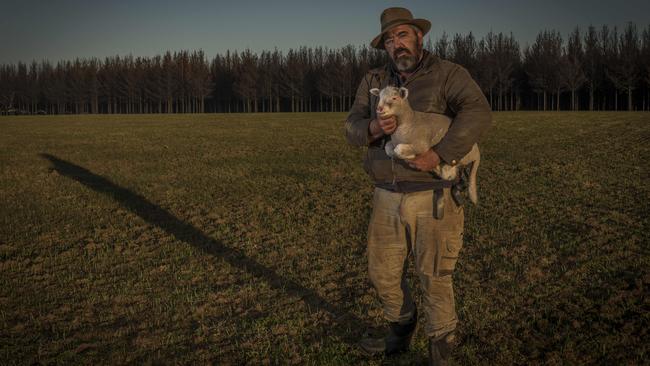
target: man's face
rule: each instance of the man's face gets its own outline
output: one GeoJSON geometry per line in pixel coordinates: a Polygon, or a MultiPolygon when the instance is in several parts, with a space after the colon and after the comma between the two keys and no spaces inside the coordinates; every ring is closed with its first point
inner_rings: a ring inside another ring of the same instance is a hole
{"type": "Polygon", "coordinates": [[[399,25],[386,32],[383,39],[385,49],[399,72],[412,72],[416,67],[421,56],[422,52],[423,34],[419,31],[416,32],[410,25],[399,25]]]}

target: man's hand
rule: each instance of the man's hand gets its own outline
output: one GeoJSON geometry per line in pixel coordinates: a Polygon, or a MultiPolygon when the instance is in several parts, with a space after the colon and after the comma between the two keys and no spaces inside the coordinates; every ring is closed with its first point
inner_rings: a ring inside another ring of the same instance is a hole
{"type": "Polygon", "coordinates": [[[440,164],[440,158],[436,152],[430,149],[425,152],[417,156],[413,159],[409,159],[405,160],[412,168],[417,169],[421,171],[431,171],[435,168],[440,164]]]}
{"type": "Polygon", "coordinates": [[[396,130],[397,126],[396,118],[393,115],[384,119],[379,117],[371,121],[369,125],[369,133],[372,140],[379,138],[384,135],[390,135],[396,130]]]}
{"type": "Polygon", "coordinates": [[[380,117],[376,119],[381,129],[385,135],[389,135],[393,133],[396,129],[397,128],[397,124],[395,116],[391,116],[386,118],[382,118],[380,117]]]}

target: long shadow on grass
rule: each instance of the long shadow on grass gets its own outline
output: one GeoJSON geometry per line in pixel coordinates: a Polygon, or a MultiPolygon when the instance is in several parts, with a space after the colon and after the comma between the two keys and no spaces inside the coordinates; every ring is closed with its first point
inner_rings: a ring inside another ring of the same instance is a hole
{"type": "Polygon", "coordinates": [[[57,172],[115,200],[127,209],[139,216],[147,222],[160,228],[182,241],[198,248],[213,256],[223,258],[235,267],[240,268],[267,282],[271,287],[300,298],[312,308],[329,312],[334,320],[334,333],[352,346],[351,330],[365,329],[368,325],[364,321],[343,309],[327,301],[314,291],[301,285],[295,281],[281,276],[273,270],[248,257],[239,250],[231,248],[216,240],[211,238],[198,229],[187,223],[180,220],[166,210],[148,201],[145,197],[117,185],[106,178],[95,174],[84,168],[51,155],[43,153],[41,157],[50,161],[57,172]]]}

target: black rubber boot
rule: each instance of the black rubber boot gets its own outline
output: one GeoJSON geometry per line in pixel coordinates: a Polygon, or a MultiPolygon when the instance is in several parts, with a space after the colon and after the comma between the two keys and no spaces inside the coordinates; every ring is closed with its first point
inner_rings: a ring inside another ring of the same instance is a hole
{"type": "Polygon", "coordinates": [[[407,323],[391,322],[389,324],[389,330],[386,335],[379,337],[373,337],[368,335],[359,342],[360,348],[366,353],[370,355],[374,355],[382,353],[386,355],[390,355],[402,352],[407,351],[412,337],[416,328],[417,322],[417,309],[412,317],[407,323]]]}
{"type": "Polygon", "coordinates": [[[439,339],[435,341],[433,338],[429,338],[428,348],[429,356],[429,366],[447,366],[449,358],[456,343],[456,338],[455,331],[452,331],[439,339]]]}

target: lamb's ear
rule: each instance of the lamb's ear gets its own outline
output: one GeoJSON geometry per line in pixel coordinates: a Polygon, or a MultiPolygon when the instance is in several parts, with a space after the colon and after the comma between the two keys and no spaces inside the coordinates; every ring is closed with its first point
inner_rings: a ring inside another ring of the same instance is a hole
{"type": "Polygon", "coordinates": [[[408,95],[408,89],[404,87],[400,87],[399,90],[399,94],[402,99],[407,99],[408,95]]]}
{"type": "Polygon", "coordinates": [[[378,88],[373,88],[369,90],[372,95],[379,96],[380,92],[378,88]]]}

